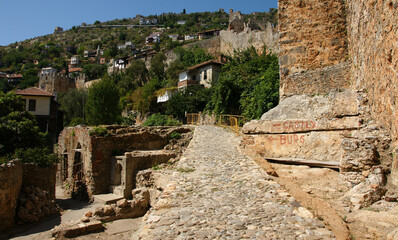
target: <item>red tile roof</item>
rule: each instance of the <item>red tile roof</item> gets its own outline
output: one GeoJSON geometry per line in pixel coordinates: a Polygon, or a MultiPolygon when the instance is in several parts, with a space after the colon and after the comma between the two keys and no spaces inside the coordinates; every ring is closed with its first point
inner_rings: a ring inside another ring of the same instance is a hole
{"type": "Polygon", "coordinates": [[[24,76],[21,74],[17,74],[13,75],[10,75],[6,78],[21,78],[24,76]]]}
{"type": "Polygon", "coordinates": [[[210,64],[217,64],[221,65],[224,64],[214,59],[212,60],[210,60],[199,64],[191,67],[187,68],[187,70],[193,70],[200,67],[210,64]]]}
{"type": "Polygon", "coordinates": [[[53,96],[53,94],[40,89],[40,88],[35,87],[31,87],[26,89],[17,91],[16,94],[19,95],[36,96],[53,96]]]}
{"type": "MultiPolygon", "coordinates": [[[[84,70],[81,68],[70,68],[68,69],[69,73],[77,72],[82,71],[84,70]]],[[[64,74],[65,74],[65,70],[63,70],[59,73],[64,74]]]]}

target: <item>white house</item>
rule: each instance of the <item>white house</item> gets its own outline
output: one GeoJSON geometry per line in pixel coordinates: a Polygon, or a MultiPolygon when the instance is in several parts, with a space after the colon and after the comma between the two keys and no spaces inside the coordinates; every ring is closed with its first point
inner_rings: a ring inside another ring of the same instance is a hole
{"type": "Polygon", "coordinates": [[[169,35],[169,38],[173,39],[171,40],[173,41],[177,41],[178,40],[178,36],[180,35],[176,34],[171,34],[173,35],[169,35]]]}
{"type": "Polygon", "coordinates": [[[48,74],[57,72],[57,69],[50,67],[46,67],[48,68],[42,68],[41,73],[42,74],[48,74]]]}
{"type": "Polygon", "coordinates": [[[177,89],[178,88],[170,88],[168,89],[162,89],[157,92],[158,94],[157,99],[157,103],[160,103],[169,101],[173,95],[174,95],[178,92],[177,89]]]}
{"type": "Polygon", "coordinates": [[[77,56],[73,56],[72,58],[71,56],[70,64],[73,65],[78,65],[79,64],[79,60],[77,56]]]}
{"type": "Polygon", "coordinates": [[[36,87],[33,87],[22,90],[16,92],[17,95],[21,96],[24,102],[26,111],[31,113],[36,116],[36,118],[39,127],[42,132],[48,132],[57,135],[62,128],[62,118],[59,111],[57,110],[58,104],[55,100],[55,95],[51,93],[47,92],[36,87]]]}
{"type": "Polygon", "coordinates": [[[179,76],[178,88],[179,90],[191,85],[198,85],[198,84],[202,85],[206,88],[210,87],[218,81],[218,77],[221,70],[222,63],[215,60],[209,60],[211,61],[204,62],[195,66],[188,68],[183,72],[180,73],[179,76]]]}
{"type": "Polygon", "coordinates": [[[190,34],[184,36],[184,40],[187,41],[196,39],[196,36],[194,35],[188,35],[190,34]]]}
{"type": "Polygon", "coordinates": [[[186,20],[180,20],[176,22],[178,23],[176,24],[181,25],[185,25],[186,24],[186,20]]]}

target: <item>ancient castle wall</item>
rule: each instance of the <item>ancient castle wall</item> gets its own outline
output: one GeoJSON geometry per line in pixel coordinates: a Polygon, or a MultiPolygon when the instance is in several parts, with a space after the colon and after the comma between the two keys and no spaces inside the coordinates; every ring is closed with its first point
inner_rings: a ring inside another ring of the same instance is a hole
{"type": "Polygon", "coordinates": [[[39,74],[39,87],[44,90],[51,93],[57,92],[60,93],[68,92],[71,89],[75,88],[75,83],[74,79],[72,79],[62,74],[58,73],[50,73],[48,74],[39,74]]]}
{"type": "Polygon", "coordinates": [[[280,73],[281,77],[280,86],[280,96],[283,98],[294,95],[305,94],[326,94],[332,89],[338,88],[341,89],[350,87],[349,64],[344,64],[348,59],[347,39],[346,34],[345,7],[343,0],[332,1],[324,0],[311,1],[309,0],[279,0],[279,32],[280,36],[279,43],[280,73]],[[330,79],[330,73],[334,74],[330,79]]]}
{"type": "Polygon", "coordinates": [[[396,100],[398,96],[398,51],[397,47],[398,37],[398,27],[397,23],[398,15],[397,9],[398,5],[397,1],[347,0],[348,22],[349,52],[352,62],[353,86],[359,90],[366,92],[373,118],[390,130],[395,140],[398,136],[398,113],[396,100]]]}
{"type": "Polygon", "coordinates": [[[253,46],[258,52],[262,52],[264,47],[269,51],[273,53],[277,54],[279,50],[278,47],[278,43],[279,35],[275,28],[272,27],[270,23],[269,23],[265,31],[251,30],[248,28],[244,28],[243,32],[236,32],[232,30],[222,31],[220,33],[220,53],[226,55],[233,55],[235,50],[243,50],[249,48],[253,46]]]}

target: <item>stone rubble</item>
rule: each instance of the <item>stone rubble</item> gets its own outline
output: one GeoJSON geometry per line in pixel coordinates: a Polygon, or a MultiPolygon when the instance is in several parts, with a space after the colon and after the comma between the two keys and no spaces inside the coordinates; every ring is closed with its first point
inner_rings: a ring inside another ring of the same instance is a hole
{"type": "Polygon", "coordinates": [[[18,203],[17,214],[19,224],[34,222],[38,222],[42,218],[50,216],[54,214],[59,213],[59,208],[49,192],[33,186],[27,186],[22,189],[18,203]]]}
{"type": "Polygon", "coordinates": [[[239,138],[233,133],[214,126],[198,126],[195,130],[194,137],[187,149],[174,169],[161,170],[171,175],[171,179],[157,202],[144,217],[145,222],[140,234],[140,239],[269,239],[273,238],[282,239],[334,239],[333,233],[326,229],[323,223],[310,212],[304,208],[254,162],[238,152],[239,138]]]}

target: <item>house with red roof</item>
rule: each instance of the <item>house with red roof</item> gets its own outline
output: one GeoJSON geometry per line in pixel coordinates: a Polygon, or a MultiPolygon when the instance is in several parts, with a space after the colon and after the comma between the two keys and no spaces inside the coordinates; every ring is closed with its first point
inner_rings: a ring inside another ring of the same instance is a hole
{"type": "Polygon", "coordinates": [[[33,87],[17,91],[16,94],[20,96],[23,100],[25,104],[25,109],[29,112],[36,116],[36,120],[41,131],[50,133],[55,141],[63,127],[63,119],[62,112],[58,110],[59,105],[55,99],[55,94],[48,92],[36,87],[33,87]]]}
{"type": "Polygon", "coordinates": [[[216,60],[210,60],[194,66],[187,68],[183,73],[182,71],[179,75],[178,89],[186,88],[187,86],[194,85],[198,85],[198,84],[202,85],[206,88],[210,87],[218,81],[218,77],[222,66],[224,64],[216,60]]]}

